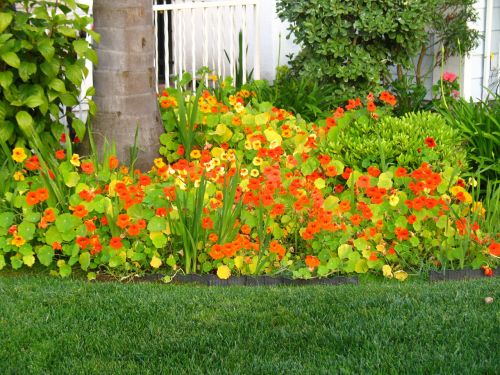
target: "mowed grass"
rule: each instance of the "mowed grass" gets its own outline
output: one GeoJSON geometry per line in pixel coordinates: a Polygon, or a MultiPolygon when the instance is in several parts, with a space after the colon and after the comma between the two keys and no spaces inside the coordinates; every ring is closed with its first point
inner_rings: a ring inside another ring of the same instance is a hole
{"type": "Polygon", "coordinates": [[[0,374],[345,374],[500,374],[500,282],[498,278],[463,282],[427,283],[370,282],[358,286],[270,287],[227,287],[223,288],[150,284],[89,283],[81,280],[61,280],[36,275],[4,276],[0,275],[0,374]],[[484,304],[485,296],[495,297],[494,304],[484,304]]]}

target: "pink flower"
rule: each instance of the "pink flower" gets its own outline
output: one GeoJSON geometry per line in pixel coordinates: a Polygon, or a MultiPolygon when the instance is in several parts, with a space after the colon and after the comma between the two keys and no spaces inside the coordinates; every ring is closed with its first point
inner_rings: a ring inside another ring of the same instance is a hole
{"type": "Polygon", "coordinates": [[[456,80],[457,76],[456,74],[449,72],[444,72],[443,75],[442,79],[450,83],[454,82],[456,80]]]}

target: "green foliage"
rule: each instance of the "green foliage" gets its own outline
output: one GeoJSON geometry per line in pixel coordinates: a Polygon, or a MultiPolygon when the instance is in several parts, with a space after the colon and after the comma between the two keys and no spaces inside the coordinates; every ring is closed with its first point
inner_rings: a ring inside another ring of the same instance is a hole
{"type": "MultiPolygon", "coordinates": [[[[71,112],[71,108],[79,103],[81,98],[92,94],[92,89],[84,95],[80,95],[80,87],[89,70],[84,66],[87,59],[97,64],[97,56],[83,36],[86,32],[98,41],[98,35],[90,29],[92,21],[90,17],[76,15],[76,9],[87,10],[88,6],[77,4],[74,0],[50,1],[32,1],[9,0],[1,2],[0,9],[0,102],[0,120],[2,127],[0,134],[0,141],[11,145],[29,142],[31,147],[36,147],[24,129],[27,124],[31,124],[45,145],[54,145],[63,132],[63,123],[71,123],[78,137],[82,139],[85,132],[85,125],[71,112]]],[[[91,115],[95,110],[93,102],[89,99],[91,115]]]]}
{"type": "Polygon", "coordinates": [[[329,133],[329,151],[339,156],[346,164],[359,168],[375,165],[385,168],[389,165],[396,165],[414,168],[418,167],[423,161],[441,168],[447,165],[465,167],[467,158],[462,139],[458,131],[450,127],[440,115],[427,112],[409,113],[400,118],[390,116],[382,117],[378,122],[365,116],[350,112],[343,121],[339,121],[339,126],[332,128],[329,133]],[[424,143],[428,137],[435,140],[436,146],[432,150],[424,143]]]}
{"type": "Polygon", "coordinates": [[[441,107],[440,112],[444,117],[450,126],[460,131],[466,140],[468,155],[471,160],[471,164],[477,169],[481,170],[480,176],[483,180],[500,181],[500,165],[499,161],[500,153],[500,95],[496,94],[491,102],[481,101],[476,103],[462,99],[449,101],[447,107],[441,107]]]}
{"type": "Polygon", "coordinates": [[[316,80],[311,80],[305,77],[295,77],[285,65],[277,68],[277,75],[274,84],[274,97],[271,101],[279,108],[283,108],[296,114],[300,114],[306,121],[314,121],[323,113],[327,111],[334,106],[329,87],[324,85],[318,84],[316,80]]]}
{"type": "Polygon", "coordinates": [[[316,0],[310,1],[280,0],[277,5],[280,18],[289,21],[291,25],[290,29],[302,49],[292,63],[295,72],[320,82],[335,85],[334,95],[340,99],[346,100],[361,93],[377,89],[382,77],[389,75],[388,66],[400,64],[409,68],[413,56],[418,52],[428,36],[426,29],[427,19],[423,14],[429,14],[433,8],[430,1],[420,0],[405,3],[389,0],[376,2],[361,0],[352,1],[336,0],[316,0]]]}
{"type": "Polygon", "coordinates": [[[459,53],[464,54],[475,46],[479,34],[467,27],[467,22],[473,22],[476,17],[472,0],[431,0],[399,1],[389,0],[377,1],[355,0],[279,0],[277,4],[278,13],[281,19],[291,22],[290,30],[302,50],[291,62],[294,74],[319,82],[323,85],[330,85],[334,97],[342,101],[358,96],[362,96],[369,91],[376,91],[383,81],[391,81],[389,70],[389,66],[398,66],[399,79],[403,78],[403,69],[409,69],[413,67],[415,56],[420,55],[415,70],[418,85],[420,82],[422,63],[427,50],[431,46],[430,33],[434,34],[433,43],[444,45],[446,56],[459,53]]]}

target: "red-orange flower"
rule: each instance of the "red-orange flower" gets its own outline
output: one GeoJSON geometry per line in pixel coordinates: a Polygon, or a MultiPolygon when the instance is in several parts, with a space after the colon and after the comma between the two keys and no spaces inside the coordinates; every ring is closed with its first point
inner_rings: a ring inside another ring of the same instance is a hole
{"type": "Polygon", "coordinates": [[[436,147],[436,143],[434,139],[435,138],[429,137],[428,136],[425,140],[425,144],[430,148],[432,148],[436,147]]]}
{"type": "Polygon", "coordinates": [[[369,174],[374,177],[378,177],[379,176],[381,172],[378,167],[373,166],[369,166],[367,170],[368,174],[369,174]]]}
{"type": "Polygon", "coordinates": [[[212,229],[214,224],[212,219],[209,217],[204,217],[201,224],[203,229],[212,229]]]}
{"type": "Polygon", "coordinates": [[[110,169],[114,169],[118,167],[119,163],[119,161],[116,156],[112,155],[113,156],[110,156],[108,160],[108,164],[110,169]]]}
{"type": "Polygon", "coordinates": [[[491,255],[498,257],[500,257],[500,243],[495,243],[497,242],[493,241],[488,248],[489,251],[491,255]]]}
{"type": "Polygon", "coordinates": [[[225,256],[223,250],[222,246],[220,244],[217,244],[213,245],[209,254],[212,258],[216,260],[221,259],[225,256]]]}
{"type": "Polygon", "coordinates": [[[28,170],[32,171],[37,170],[41,168],[39,160],[37,156],[35,155],[25,161],[25,166],[28,170]]]}
{"type": "Polygon", "coordinates": [[[80,204],[73,208],[73,216],[75,216],[81,218],[85,217],[88,213],[88,212],[84,205],[80,204]]]}
{"type": "Polygon", "coordinates": [[[37,190],[35,192],[39,201],[41,202],[46,201],[49,197],[49,193],[47,189],[45,188],[41,188],[37,190]]]}
{"type": "Polygon", "coordinates": [[[110,246],[111,247],[117,250],[121,249],[123,246],[122,242],[120,237],[112,237],[109,244],[110,246]]]}
{"type": "Polygon", "coordinates": [[[320,261],[319,260],[316,256],[308,255],[307,254],[305,261],[306,264],[312,272],[312,270],[320,265],[320,261]]]}
{"type": "Polygon", "coordinates": [[[395,176],[398,177],[405,177],[407,175],[407,171],[406,169],[402,167],[398,167],[395,172],[395,176]]]}
{"type": "Polygon", "coordinates": [[[371,101],[369,103],[368,101],[367,108],[369,112],[374,112],[377,108],[375,104],[371,101]]]}
{"type": "Polygon", "coordinates": [[[133,236],[137,236],[140,232],[141,229],[138,224],[132,224],[128,227],[127,231],[128,235],[133,236]]]}
{"type": "Polygon", "coordinates": [[[400,227],[396,227],[395,229],[395,233],[398,240],[403,241],[403,240],[407,240],[409,236],[409,231],[405,228],[400,227]]]}
{"type": "Polygon", "coordinates": [[[49,222],[53,222],[57,219],[56,218],[55,214],[52,208],[49,208],[44,211],[44,217],[45,221],[51,223],[49,222]]]}
{"type": "Polygon", "coordinates": [[[215,233],[211,233],[208,238],[209,238],[209,241],[216,243],[218,240],[218,235],[215,233]]]}
{"type": "Polygon", "coordinates": [[[26,196],[26,201],[28,205],[32,206],[38,204],[39,202],[38,194],[35,192],[29,191],[26,196]]]}
{"type": "Polygon", "coordinates": [[[77,237],[76,242],[79,247],[83,250],[84,249],[89,245],[90,241],[87,237],[77,237]]]}
{"type": "Polygon", "coordinates": [[[89,175],[93,173],[94,171],[94,164],[90,161],[86,161],[88,162],[82,162],[81,164],[81,168],[83,172],[89,175]]]}
{"type": "Polygon", "coordinates": [[[118,217],[116,224],[116,225],[122,229],[125,229],[130,223],[130,219],[129,215],[125,214],[119,214],[118,217]]]}
{"type": "Polygon", "coordinates": [[[60,160],[62,160],[66,157],[65,150],[62,149],[55,152],[55,157],[60,160]]]}

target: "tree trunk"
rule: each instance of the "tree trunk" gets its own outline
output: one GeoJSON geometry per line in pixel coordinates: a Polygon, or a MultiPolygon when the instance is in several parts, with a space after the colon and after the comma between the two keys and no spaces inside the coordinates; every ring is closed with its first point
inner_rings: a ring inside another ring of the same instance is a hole
{"type": "Polygon", "coordinates": [[[105,139],[109,142],[115,141],[118,160],[128,163],[130,148],[134,143],[134,138],[137,126],[139,129],[138,138],[140,150],[136,166],[144,170],[151,167],[154,158],[158,156],[159,145],[159,137],[163,131],[155,91],[154,57],[155,47],[152,8],[152,0],[93,0],[95,31],[101,35],[101,41],[97,46],[99,63],[94,72],[95,100],[97,107],[97,114],[93,121],[93,134],[100,152],[105,139]]]}

